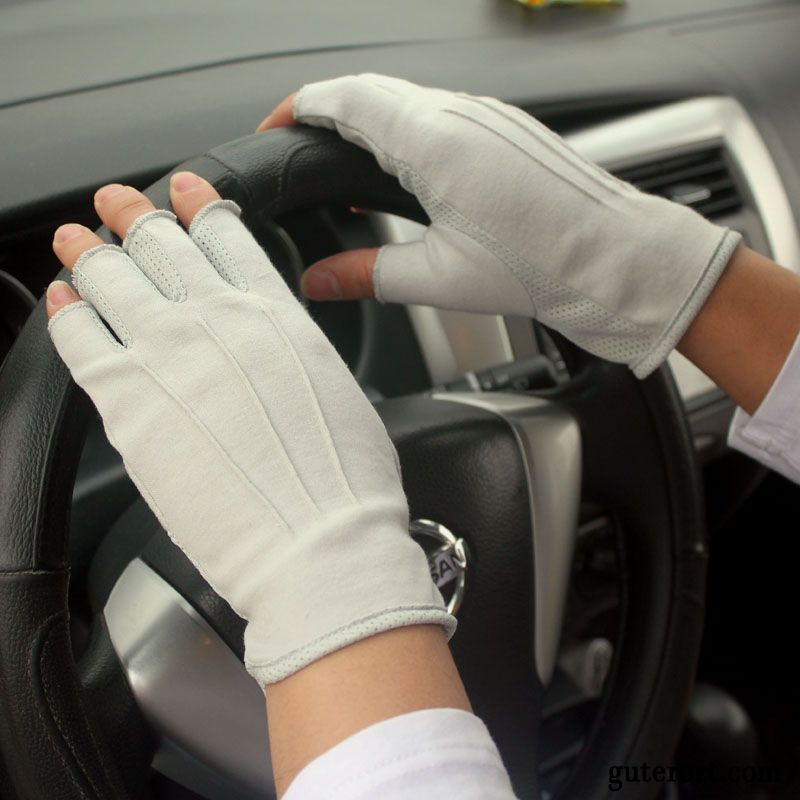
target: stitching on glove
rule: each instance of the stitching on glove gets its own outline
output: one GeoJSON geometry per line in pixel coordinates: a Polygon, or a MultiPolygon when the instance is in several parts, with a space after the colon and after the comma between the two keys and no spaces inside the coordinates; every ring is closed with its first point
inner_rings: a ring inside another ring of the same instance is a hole
{"type": "Polygon", "coordinates": [[[303,114],[299,110],[303,95],[310,84],[304,84],[298,91],[292,103],[292,112],[293,118],[297,121],[301,121],[299,117],[303,114]]]}
{"type": "MultiPolygon", "coordinates": [[[[109,323],[120,338],[125,348],[129,347],[132,342],[132,335],[125,324],[107,301],[102,293],[96,285],[77,265],[73,270],[73,282],[80,295],[95,308],[100,310],[105,320],[109,323]]],[[[99,320],[98,322],[105,331],[106,335],[111,336],[99,320]]]]}
{"type": "Polygon", "coordinates": [[[236,463],[228,452],[197,415],[189,404],[184,401],[149,365],[140,359],[136,360],[140,367],[165,394],[178,404],[185,414],[205,436],[212,445],[223,457],[243,484],[251,490],[276,518],[280,524],[289,534],[293,536],[293,531],[287,522],[270,501],[257,487],[236,463]]]}
{"type": "Polygon", "coordinates": [[[356,496],[344,470],[337,450],[332,438],[328,424],[315,392],[305,365],[274,314],[265,304],[259,302],[258,306],[264,315],[272,324],[291,356],[302,377],[303,382],[311,398],[317,419],[323,434],[324,440],[332,456],[337,469],[338,476],[344,488],[354,502],[360,504],[360,500],[356,496]]]}
{"type": "Polygon", "coordinates": [[[110,253],[116,252],[125,256],[125,251],[119,246],[112,244],[101,244],[84,251],[75,263],[72,270],[73,274],[76,269],[82,269],[85,263],[94,256],[103,252],[110,253]]]}
{"type": "Polygon", "coordinates": [[[733,252],[742,240],[741,234],[726,228],[706,268],[692,287],[676,313],[654,344],[643,356],[629,366],[638,378],[644,378],[659,365],[680,340],[713,289],[729,261],[733,252]]]}
{"type": "Polygon", "coordinates": [[[388,245],[382,245],[379,249],[373,268],[373,284],[375,299],[381,303],[386,303],[381,286],[381,275],[382,257],[388,248],[388,245]]]}
{"type": "Polygon", "coordinates": [[[232,365],[262,417],[268,430],[272,432],[290,466],[291,472],[305,496],[317,512],[321,511],[313,498],[296,469],[295,465],[287,450],[284,442],[274,426],[264,405],[252,384],[237,360],[218,335],[214,331],[204,317],[200,315],[200,323],[202,327],[232,365]]]}
{"type": "Polygon", "coordinates": [[[179,271],[156,237],[140,223],[141,217],[133,225],[137,227],[133,234],[129,233],[122,246],[135,262],[137,266],[166,298],[174,302],[184,302],[187,297],[187,291],[179,271]]]}
{"type": "MultiPolygon", "coordinates": [[[[525,119],[518,119],[506,110],[507,106],[501,103],[494,104],[484,99],[464,94],[463,99],[496,114],[528,135],[538,143],[544,146],[555,156],[569,166],[581,172],[588,178],[592,180],[601,188],[621,197],[629,193],[621,191],[623,187],[634,189],[631,185],[620,181],[592,162],[581,157],[560,137],[537,120],[519,109],[513,108],[525,119]],[[541,136],[534,134],[535,129],[541,136]],[[575,157],[570,159],[567,154],[575,157]]],[[[539,162],[532,153],[527,153],[545,168],[548,168],[543,162],[539,162]]],[[[569,182],[569,179],[551,169],[550,171],[569,182]]],[[[500,134],[503,139],[514,145],[513,141],[500,134]]],[[[483,124],[479,120],[471,118],[477,124],[483,124]]],[[[520,147],[523,152],[528,152],[520,147]]]]}
{"type": "Polygon", "coordinates": [[[595,204],[603,204],[600,199],[585,188],[551,166],[544,162],[520,144],[513,141],[504,134],[481,121],[466,112],[451,108],[443,108],[440,112],[455,116],[467,121],[479,127],[496,136],[512,147],[528,157],[541,168],[571,186],[595,204]]]}
{"type": "Polygon", "coordinates": [[[245,658],[246,667],[253,676],[268,683],[278,681],[319,658],[369,636],[392,629],[419,624],[440,624],[449,640],[457,627],[457,620],[441,606],[429,604],[421,604],[388,608],[345,624],[296,649],[268,662],[256,663],[245,658]]]}
{"type": "Polygon", "coordinates": [[[211,264],[227,284],[243,292],[247,292],[249,287],[244,275],[239,269],[234,259],[221,239],[208,220],[209,215],[216,210],[226,210],[239,218],[240,209],[233,201],[217,200],[211,202],[198,212],[191,224],[189,231],[189,235],[211,264]]]}
{"type": "Polygon", "coordinates": [[[217,209],[226,209],[240,220],[242,213],[241,207],[235,201],[228,199],[216,199],[208,203],[196,213],[189,227],[188,232],[191,237],[196,226],[204,222],[209,215],[217,209]]]}
{"type": "Polygon", "coordinates": [[[92,322],[115,349],[124,351],[125,347],[118,341],[114,338],[106,326],[101,321],[91,304],[84,300],[80,300],[63,307],[48,321],[48,331],[52,332],[55,323],[70,312],[78,310],[85,309],[92,322]]]}
{"type": "Polygon", "coordinates": [[[367,73],[362,73],[354,76],[353,77],[362,82],[371,88],[376,88],[382,90],[387,93],[402,100],[408,99],[394,88],[382,83],[379,79],[383,76],[375,74],[367,73]]]}
{"type": "Polygon", "coordinates": [[[174,223],[177,223],[177,218],[175,214],[168,210],[164,209],[155,209],[138,216],[128,229],[125,238],[122,243],[122,249],[127,251],[131,241],[143,226],[152,220],[159,218],[164,218],[174,223]]]}

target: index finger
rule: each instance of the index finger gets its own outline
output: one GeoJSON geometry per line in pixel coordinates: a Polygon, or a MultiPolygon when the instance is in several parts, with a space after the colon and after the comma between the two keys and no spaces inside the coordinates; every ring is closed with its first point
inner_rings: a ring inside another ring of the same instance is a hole
{"type": "Polygon", "coordinates": [[[296,124],[293,113],[293,102],[298,92],[294,92],[282,100],[268,116],[264,118],[257,128],[255,132],[261,132],[276,128],[290,126],[296,124]]]}

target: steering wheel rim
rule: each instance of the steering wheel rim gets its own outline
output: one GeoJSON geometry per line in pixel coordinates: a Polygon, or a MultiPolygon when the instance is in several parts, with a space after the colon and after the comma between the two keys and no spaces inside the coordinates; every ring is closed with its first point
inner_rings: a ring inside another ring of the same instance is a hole
{"type": "MultiPolygon", "coordinates": [[[[71,380],[47,336],[44,304],[41,300],[8,356],[0,374],[0,538],[0,614],[7,623],[0,631],[0,684],[7,688],[0,700],[0,749],[15,789],[22,797],[117,798],[132,796],[107,735],[88,707],[70,645],[67,595],[69,572],[67,543],[71,494],[90,404],[71,380]]],[[[583,481],[610,495],[626,509],[629,577],[646,603],[628,603],[627,632],[600,711],[602,732],[597,728],[562,793],[563,797],[599,798],[608,796],[608,767],[619,764],[668,763],[678,737],[693,678],[701,634],[706,555],[702,503],[690,437],[680,399],[666,366],[641,383],[622,367],[603,363],[560,341],[575,378],[548,395],[579,418],[589,458],[583,481]],[[630,436],[633,430],[653,463],[643,472],[664,484],[650,490],[653,506],[644,509],[624,494],[625,482],[609,480],[607,457],[615,436],[630,436]],[[636,664],[635,653],[648,654],[648,665],[636,664]],[[598,387],[615,387],[616,394],[600,392],[598,387]],[[602,413],[604,425],[589,424],[602,413]]],[[[333,204],[372,208],[427,222],[417,200],[378,167],[371,155],[324,130],[295,128],[250,136],[226,144],[179,166],[205,176],[223,195],[242,205],[245,221],[254,228],[287,211],[333,204]]],[[[168,207],[168,175],[145,191],[157,207],[168,207]]]]}

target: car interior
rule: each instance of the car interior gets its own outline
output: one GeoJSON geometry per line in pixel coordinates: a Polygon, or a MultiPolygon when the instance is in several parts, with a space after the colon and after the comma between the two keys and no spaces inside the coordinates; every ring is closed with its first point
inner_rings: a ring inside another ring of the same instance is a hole
{"type": "MultiPolygon", "coordinates": [[[[255,134],[256,125],[281,99],[307,82],[367,71],[501,99],[535,116],[562,136],[575,151],[645,191],[673,200],[742,233],[749,247],[800,272],[800,7],[791,0],[649,0],[538,8],[513,0],[408,0],[402,3],[154,2],[15,0],[0,6],[0,580],[0,795],[4,798],[130,798],[261,800],[275,797],[262,692],[242,666],[242,620],[216,595],[160,526],[135,488],[87,398],[74,386],[47,338],[42,292],[61,269],[51,249],[53,229],[68,220],[99,228],[91,197],[102,183],[119,182],[145,190],[158,207],[168,203],[165,175],[179,168],[193,169],[242,206],[245,220],[292,289],[305,267],[334,251],[420,239],[427,219],[418,204],[366,154],[327,131],[299,128],[255,134]]],[[[792,637],[800,488],[726,445],[734,403],[680,354],[641,383],[623,366],[600,362],[533,320],[364,301],[305,302],[380,413],[398,450],[416,538],[427,551],[432,573],[460,622],[451,646],[476,711],[495,737],[520,798],[769,799],[800,797],[800,695],[792,637]],[[676,767],[678,779],[655,779],[646,767],[676,767]]]]}

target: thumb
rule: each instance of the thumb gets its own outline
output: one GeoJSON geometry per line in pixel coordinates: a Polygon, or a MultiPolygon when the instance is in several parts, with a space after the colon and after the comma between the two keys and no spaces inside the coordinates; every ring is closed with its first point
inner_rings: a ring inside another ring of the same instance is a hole
{"type": "Polygon", "coordinates": [[[373,281],[374,266],[379,251],[378,247],[346,251],[326,258],[314,264],[305,271],[301,280],[301,289],[304,295],[313,300],[333,300],[371,298],[375,296],[373,281]]]}
{"type": "Polygon", "coordinates": [[[359,249],[342,252],[319,261],[307,269],[301,278],[301,290],[310,300],[321,300],[375,298],[382,302],[419,303],[438,304],[435,290],[431,285],[430,269],[427,264],[426,244],[421,240],[407,243],[389,244],[379,248],[359,249]]]}

